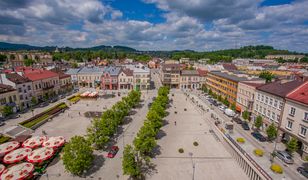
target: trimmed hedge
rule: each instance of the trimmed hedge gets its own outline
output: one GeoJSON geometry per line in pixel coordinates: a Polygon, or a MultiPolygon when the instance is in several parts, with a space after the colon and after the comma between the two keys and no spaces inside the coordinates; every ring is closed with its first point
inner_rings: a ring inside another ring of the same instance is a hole
{"type": "Polygon", "coordinates": [[[280,174],[284,173],[283,172],[283,170],[281,166],[277,164],[272,164],[270,168],[273,172],[280,174]]]}
{"type": "Polygon", "coordinates": [[[237,138],[236,140],[237,142],[242,144],[245,143],[245,139],[243,138],[237,138]]]}
{"type": "Polygon", "coordinates": [[[71,102],[72,103],[77,103],[81,98],[78,94],[77,96],[73,96],[68,98],[67,100],[71,102]]]}
{"type": "Polygon", "coordinates": [[[255,155],[261,157],[262,157],[264,153],[263,150],[259,149],[255,149],[254,152],[255,155]]]}
{"type": "Polygon", "coordinates": [[[2,144],[9,141],[11,138],[7,136],[1,135],[0,136],[0,144],[2,144]]]}

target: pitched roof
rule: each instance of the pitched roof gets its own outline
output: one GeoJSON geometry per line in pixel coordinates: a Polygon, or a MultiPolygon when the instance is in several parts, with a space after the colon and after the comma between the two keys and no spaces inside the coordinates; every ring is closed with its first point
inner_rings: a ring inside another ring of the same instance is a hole
{"type": "Polygon", "coordinates": [[[188,76],[199,76],[199,74],[197,70],[182,70],[181,73],[181,75],[188,76]]]}
{"type": "Polygon", "coordinates": [[[58,74],[48,70],[38,69],[32,69],[30,70],[25,70],[24,72],[24,76],[33,81],[45,79],[49,78],[58,77],[58,74]]]}
{"type": "Polygon", "coordinates": [[[212,71],[208,73],[227,79],[233,81],[237,82],[244,81],[252,80],[254,79],[249,79],[245,77],[240,77],[233,74],[229,74],[225,72],[217,71],[212,71]]]}
{"type": "Polygon", "coordinates": [[[70,75],[74,75],[78,73],[81,69],[79,68],[71,68],[69,69],[64,73],[70,75]]]}
{"type": "Polygon", "coordinates": [[[180,64],[163,64],[162,67],[163,72],[164,71],[168,69],[175,70],[180,70],[181,66],[180,64]]]}
{"type": "Polygon", "coordinates": [[[92,67],[84,67],[78,71],[78,74],[103,74],[104,70],[103,72],[104,69],[99,67],[94,66],[92,67]]]}
{"type": "Polygon", "coordinates": [[[133,76],[133,70],[126,68],[124,69],[123,67],[122,71],[125,75],[126,73],[126,76],[133,76]]]}
{"type": "Polygon", "coordinates": [[[16,73],[7,73],[6,76],[7,79],[15,83],[16,84],[21,84],[29,82],[31,82],[31,80],[16,73]]]}
{"type": "Polygon", "coordinates": [[[206,70],[198,69],[197,70],[199,74],[199,76],[206,76],[207,75],[207,71],[206,70]]]}
{"type": "Polygon", "coordinates": [[[16,90],[11,86],[3,84],[0,84],[0,94],[1,94],[13,91],[16,90]]]}
{"type": "Polygon", "coordinates": [[[120,72],[121,68],[119,67],[109,66],[104,68],[104,73],[108,73],[112,76],[117,76],[120,72]]]}
{"type": "Polygon", "coordinates": [[[230,63],[223,63],[222,65],[224,69],[229,71],[233,71],[237,70],[237,68],[234,64],[230,63]]]}
{"type": "Polygon", "coordinates": [[[292,100],[300,102],[305,104],[308,105],[308,81],[307,81],[298,88],[292,92],[287,95],[287,98],[292,100]]]}
{"type": "Polygon", "coordinates": [[[282,81],[279,81],[268,83],[259,87],[256,88],[259,90],[265,92],[281,97],[286,97],[286,95],[298,87],[302,84],[304,83],[304,82],[300,80],[286,81],[280,80],[282,81]]]}

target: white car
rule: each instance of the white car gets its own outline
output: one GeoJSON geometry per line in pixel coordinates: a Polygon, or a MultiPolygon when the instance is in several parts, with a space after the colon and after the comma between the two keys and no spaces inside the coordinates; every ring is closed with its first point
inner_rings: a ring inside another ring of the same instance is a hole
{"type": "Polygon", "coordinates": [[[223,105],[221,105],[220,107],[219,105],[219,110],[223,111],[224,112],[227,107],[223,105]]]}
{"type": "Polygon", "coordinates": [[[234,111],[228,108],[224,110],[224,112],[227,116],[232,117],[234,117],[236,114],[234,111]]]}

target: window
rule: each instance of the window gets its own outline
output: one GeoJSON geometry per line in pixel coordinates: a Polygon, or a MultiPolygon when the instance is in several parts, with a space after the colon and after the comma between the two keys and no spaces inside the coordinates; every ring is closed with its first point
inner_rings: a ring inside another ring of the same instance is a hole
{"type": "Polygon", "coordinates": [[[280,120],[280,115],[277,115],[277,120],[275,121],[279,122],[280,120]]]}
{"type": "Polygon", "coordinates": [[[18,92],[22,92],[22,88],[18,88],[18,92]]]}
{"type": "Polygon", "coordinates": [[[265,104],[268,104],[268,97],[266,97],[265,100],[265,104]]]}
{"type": "Polygon", "coordinates": [[[262,95],[261,98],[261,102],[264,102],[264,95],[262,95]]]}
{"type": "Polygon", "coordinates": [[[292,128],[293,122],[292,121],[288,121],[286,128],[287,129],[291,130],[292,128]]]}
{"type": "Polygon", "coordinates": [[[20,95],[20,100],[23,100],[23,95],[20,95]]]}
{"type": "Polygon", "coordinates": [[[267,116],[269,119],[270,115],[270,110],[268,110],[267,112],[267,116]]]}
{"type": "Polygon", "coordinates": [[[265,115],[266,113],[266,108],[264,106],[263,111],[263,113],[261,114],[265,115]]]}
{"type": "Polygon", "coordinates": [[[307,130],[307,128],[303,126],[300,127],[300,131],[299,135],[304,136],[306,136],[307,130]]]}
{"type": "Polygon", "coordinates": [[[275,118],[275,112],[272,112],[271,120],[274,120],[275,118]]]}
{"type": "Polygon", "coordinates": [[[304,115],[304,120],[307,121],[308,121],[308,112],[305,112],[304,115]]]}
{"type": "Polygon", "coordinates": [[[276,99],[274,102],[274,107],[277,108],[278,101],[276,99]]]}
{"type": "Polygon", "coordinates": [[[28,90],[31,90],[31,86],[28,85],[28,90]]]}
{"type": "Polygon", "coordinates": [[[257,99],[258,100],[260,100],[260,94],[258,92],[257,99]]]}
{"type": "Polygon", "coordinates": [[[274,99],[270,98],[269,105],[271,105],[272,107],[273,101],[273,100],[274,99]]]}
{"type": "Polygon", "coordinates": [[[290,110],[289,115],[293,117],[294,117],[296,109],[293,107],[291,107],[290,110]]]}
{"type": "Polygon", "coordinates": [[[279,106],[278,109],[281,110],[283,106],[283,103],[281,102],[279,102],[279,106]]]}

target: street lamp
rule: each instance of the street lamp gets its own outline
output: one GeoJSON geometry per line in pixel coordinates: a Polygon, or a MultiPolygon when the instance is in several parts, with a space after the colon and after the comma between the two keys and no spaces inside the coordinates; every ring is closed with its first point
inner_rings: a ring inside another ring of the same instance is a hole
{"type": "Polygon", "coordinates": [[[195,170],[195,164],[192,157],[193,155],[193,153],[191,152],[189,152],[189,155],[191,159],[193,171],[192,178],[192,180],[194,180],[195,170]]]}

